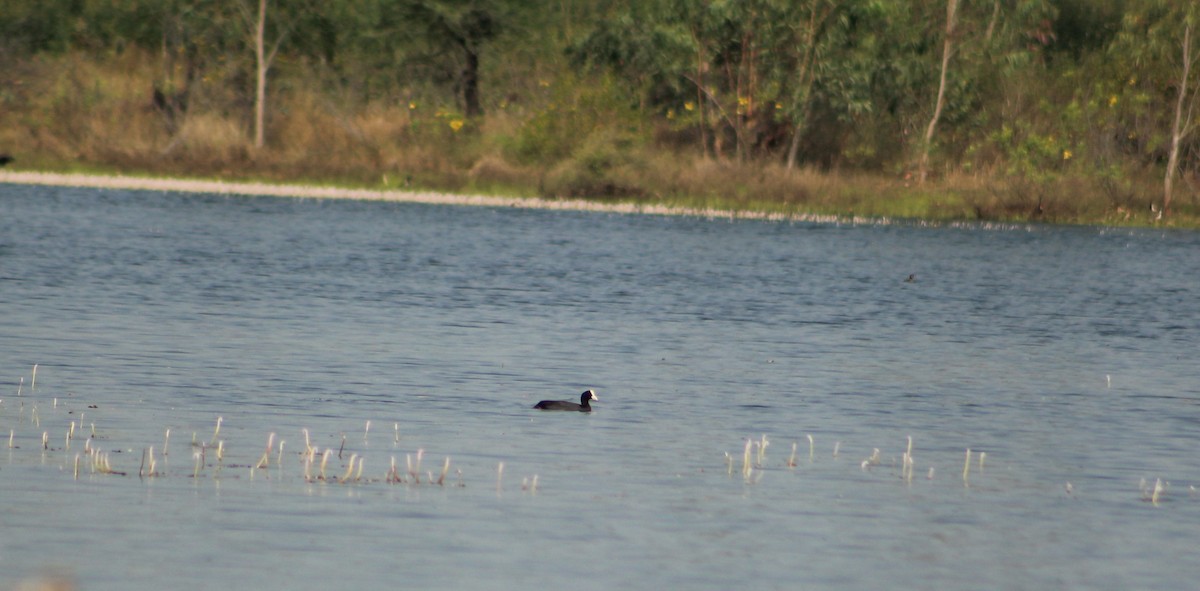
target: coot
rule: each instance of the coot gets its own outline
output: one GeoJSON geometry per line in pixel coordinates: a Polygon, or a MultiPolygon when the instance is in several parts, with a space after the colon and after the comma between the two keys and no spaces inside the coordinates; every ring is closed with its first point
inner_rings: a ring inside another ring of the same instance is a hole
{"type": "Polygon", "coordinates": [[[591,407],[589,403],[592,400],[599,401],[593,390],[590,389],[583,392],[581,396],[581,402],[578,404],[568,401],[559,401],[545,400],[538,402],[533,409],[567,411],[591,412],[591,407]]]}

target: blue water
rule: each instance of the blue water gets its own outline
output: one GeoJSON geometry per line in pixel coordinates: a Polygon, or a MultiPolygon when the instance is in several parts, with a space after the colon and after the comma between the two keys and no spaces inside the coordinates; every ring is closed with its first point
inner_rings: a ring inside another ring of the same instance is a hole
{"type": "Polygon", "coordinates": [[[0,185],[0,385],[0,454],[0,588],[48,576],[64,576],[82,589],[247,588],[730,589],[1077,589],[1188,588],[1196,582],[1200,475],[1200,233],[1144,229],[818,224],[326,200],[222,196],[0,185]],[[592,414],[532,412],[538,399],[575,399],[589,387],[600,397],[592,414]],[[305,477],[303,429],[317,448],[334,450],[326,482],[305,477]],[[422,481],[385,482],[393,457],[402,471],[423,449],[422,481]],[[744,441],[770,441],[760,467],[743,477],[744,441]],[[225,456],[208,449],[197,472],[192,444],[212,442],[218,416],[225,456]],[[95,471],[84,443],[108,452],[115,475],[95,471]],[[160,476],[137,476],[149,447],[158,452],[160,476]],[[352,454],[364,460],[363,477],[338,484],[352,454]],[[1167,482],[1156,504],[1149,502],[1141,480],[1167,482]],[[914,477],[900,468],[909,436],[913,439],[914,477]],[[271,433],[276,433],[269,467],[255,470],[271,433]],[[452,464],[443,485],[429,484],[448,456],[452,464]],[[861,466],[879,448],[880,464],[861,466]]]}

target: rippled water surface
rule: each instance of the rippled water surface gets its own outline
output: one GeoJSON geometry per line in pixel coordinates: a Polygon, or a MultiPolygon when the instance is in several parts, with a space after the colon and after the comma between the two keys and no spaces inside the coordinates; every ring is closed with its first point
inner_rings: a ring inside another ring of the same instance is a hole
{"type": "Polygon", "coordinates": [[[601,589],[1185,589],[1200,579],[1200,494],[1200,235],[1194,232],[1087,228],[850,226],[485,208],[13,186],[0,188],[0,436],[0,504],[0,588],[56,573],[85,589],[374,588],[601,589]],[[541,398],[574,399],[589,387],[600,396],[594,413],[542,413],[529,408],[541,398]],[[743,473],[745,441],[769,441],[759,466],[743,473]],[[912,478],[902,466],[909,436],[913,442],[912,478]],[[145,476],[149,447],[155,446],[157,476],[145,476]],[[305,428],[318,455],[306,468],[305,428]],[[387,482],[393,457],[405,482],[387,482]],[[317,477],[323,451],[330,450],[325,481],[317,477]],[[273,432],[268,466],[256,469],[273,432]],[[103,456],[116,475],[93,466],[103,456]]]}

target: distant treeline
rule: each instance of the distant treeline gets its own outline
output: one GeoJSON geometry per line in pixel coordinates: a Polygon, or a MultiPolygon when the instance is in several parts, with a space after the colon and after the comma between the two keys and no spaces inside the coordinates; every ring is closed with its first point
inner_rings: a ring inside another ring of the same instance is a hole
{"type": "Polygon", "coordinates": [[[313,175],[445,186],[455,176],[493,187],[535,187],[547,194],[622,197],[704,191],[686,184],[687,162],[711,162],[776,171],[796,169],[885,176],[918,184],[965,177],[1002,179],[1041,194],[1033,207],[1042,208],[1047,186],[1079,177],[1107,195],[1109,207],[1165,207],[1193,203],[1200,152],[1195,117],[1200,87],[1199,2],[1163,0],[0,0],[0,149],[32,163],[72,161],[140,169],[289,175],[300,169],[313,175]],[[1155,193],[1139,192],[1153,178],[1155,193]]]}

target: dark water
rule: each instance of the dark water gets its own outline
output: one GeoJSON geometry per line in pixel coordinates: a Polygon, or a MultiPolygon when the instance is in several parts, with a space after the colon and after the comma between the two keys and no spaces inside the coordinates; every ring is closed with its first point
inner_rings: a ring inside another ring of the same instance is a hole
{"type": "Polygon", "coordinates": [[[1183,589],[1198,580],[1200,470],[1200,233],[1086,228],[851,226],[379,203],[0,186],[0,432],[14,437],[0,444],[0,588],[49,572],[69,575],[83,589],[238,588],[755,589],[1183,589]],[[328,470],[342,476],[351,453],[365,459],[358,482],[305,481],[303,428],[319,450],[343,448],[328,470]],[[594,387],[600,399],[593,414],[531,412],[539,398],[571,399],[594,387]],[[83,446],[91,427],[121,475],[96,473],[83,446]],[[404,465],[423,449],[422,482],[386,483],[391,458],[404,465]],[[769,439],[761,469],[742,477],[743,441],[769,439]],[[223,461],[209,449],[197,474],[191,441],[209,443],[222,416],[223,461]],[[254,469],[271,432],[286,443],[267,469],[254,469]],[[161,477],[137,477],[148,447],[158,448],[161,477]],[[1146,501],[1141,480],[1167,482],[1156,504],[1146,501]],[[915,477],[903,479],[902,454],[912,436],[915,477]],[[427,483],[448,456],[452,465],[444,487],[427,483]],[[974,454],[966,482],[962,472],[967,448],[974,454]],[[880,465],[860,466],[879,447],[880,465]]]}

